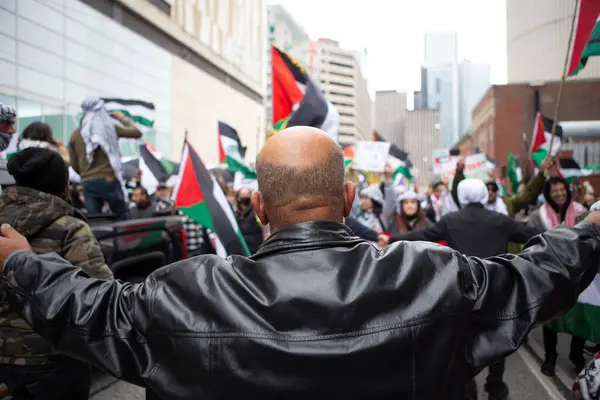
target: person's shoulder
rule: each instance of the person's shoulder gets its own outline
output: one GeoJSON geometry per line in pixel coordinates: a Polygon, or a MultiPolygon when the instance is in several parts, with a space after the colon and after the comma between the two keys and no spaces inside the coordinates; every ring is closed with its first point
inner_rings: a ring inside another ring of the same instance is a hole
{"type": "Polygon", "coordinates": [[[68,232],[72,236],[88,236],[92,235],[92,231],[87,222],[76,216],[70,215],[63,215],[54,221],[49,227],[49,229],[56,229],[64,232],[68,232]]]}

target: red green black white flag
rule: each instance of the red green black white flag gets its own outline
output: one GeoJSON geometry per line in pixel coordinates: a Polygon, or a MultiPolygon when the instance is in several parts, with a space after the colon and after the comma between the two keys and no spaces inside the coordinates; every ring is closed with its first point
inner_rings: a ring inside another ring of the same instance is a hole
{"type": "Polygon", "coordinates": [[[174,192],[175,206],[193,221],[216,234],[216,250],[218,255],[224,257],[231,255],[251,255],[248,247],[241,233],[232,209],[225,195],[215,179],[206,168],[200,157],[190,144],[186,141],[180,166],[179,181],[174,192]]]}

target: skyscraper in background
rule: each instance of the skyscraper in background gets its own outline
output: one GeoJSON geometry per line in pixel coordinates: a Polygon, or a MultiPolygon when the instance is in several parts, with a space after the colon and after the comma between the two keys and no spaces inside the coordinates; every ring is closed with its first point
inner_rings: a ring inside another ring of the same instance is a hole
{"type": "Polygon", "coordinates": [[[394,90],[387,90],[385,91],[377,91],[375,95],[375,129],[387,140],[395,144],[403,150],[405,146],[404,129],[404,123],[406,116],[407,98],[406,93],[402,93],[394,90]]]}
{"type": "Polygon", "coordinates": [[[465,59],[459,63],[457,59],[457,47],[458,43],[456,31],[438,31],[425,33],[425,54],[421,74],[421,90],[415,93],[415,109],[439,109],[439,131],[441,138],[441,146],[448,149],[455,144],[461,136],[468,132],[471,126],[471,112],[490,85],[490,65],[477,63],[465,59]]]}
{"type": "Polygon", "coordinates": [[[462,135],[471,129],[472,121],[472,112],[475,107],[483,97],[490,85],[491,79],[490,77],[491,69],[488,64],[477,63],[464,59],[459,65],[459,133],[462,135]]]}

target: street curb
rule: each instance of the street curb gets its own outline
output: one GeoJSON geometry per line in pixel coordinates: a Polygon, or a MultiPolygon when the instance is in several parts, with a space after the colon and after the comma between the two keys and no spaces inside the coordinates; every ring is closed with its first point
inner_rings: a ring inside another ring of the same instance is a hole
{"type": "MultiPolygon", "coordinates": [[[[570,398],[571,391],[572,391],[573,380],[557,363],[555,370],[556,374],[555,377],[547,377],[550,379],[557,385],[557,388],[570,398]]],[[[539,345],[536,341],[531,338],[521,347],[528,351],[531,355],[537,359],[540,365],[543,361],[544,357],[544,352],[543,347],[539,345]]]]}

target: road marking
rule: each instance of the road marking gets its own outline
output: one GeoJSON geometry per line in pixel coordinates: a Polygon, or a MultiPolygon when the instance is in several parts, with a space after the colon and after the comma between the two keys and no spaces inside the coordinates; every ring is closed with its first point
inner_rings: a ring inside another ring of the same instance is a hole
{"type": "Polygon", "coordinates": [[[540,383],[541,385],[546,391],[550,397],[547,399],[552,400],[566,400],[563,396],[554,385],[552,381],[547,377],[541,373],[539,369],[539,365],[525,349],[521,348],[516,352],[521,358],[526,366],[540,383]]]}

